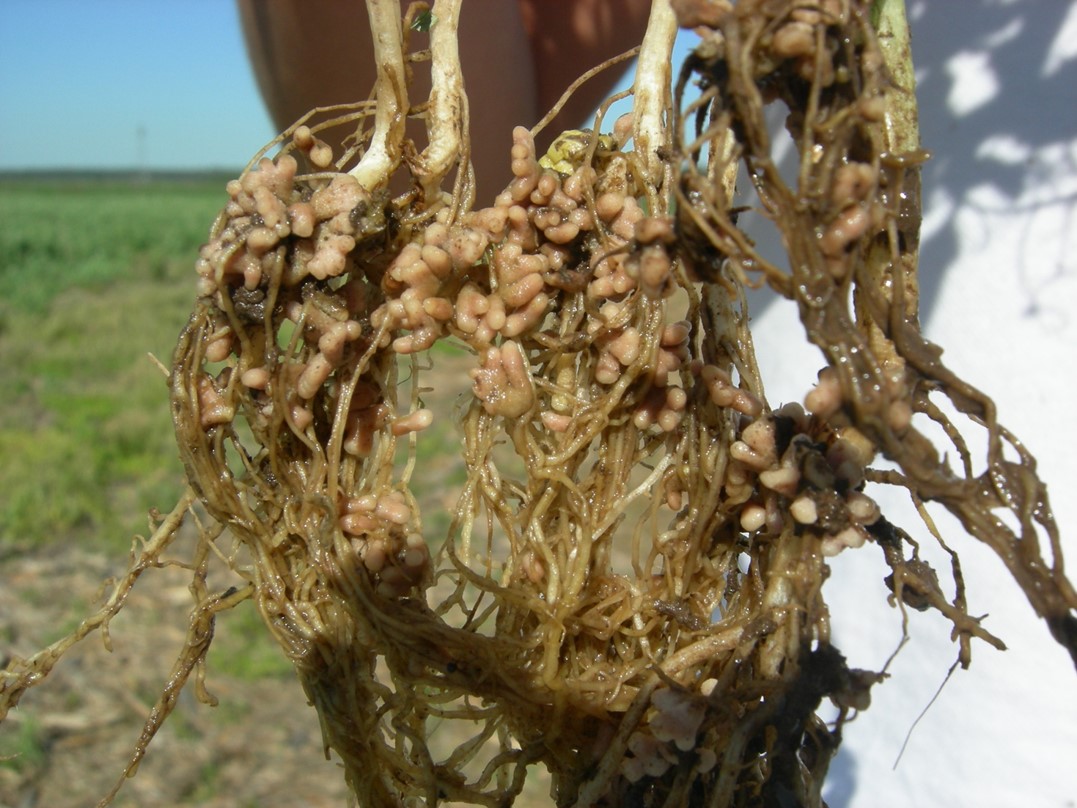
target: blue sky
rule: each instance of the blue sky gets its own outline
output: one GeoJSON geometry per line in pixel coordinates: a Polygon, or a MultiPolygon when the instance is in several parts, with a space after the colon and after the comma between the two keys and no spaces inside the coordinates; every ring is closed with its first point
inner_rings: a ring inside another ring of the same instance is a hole
{"type": "Polygon", "coordinates": [[[61,167],[238,168],[275,133],[264,109],[248,63],[233,0],[34,0],[30,3],[4,0],[0,43],[0,170],[61,167]]]}
{"type": "Polygon", "coordinates": [[[0,170],[58,168],[238,169],[276,133],[263,106],[247,58],[235,4],[230,0],[1,0],[0,43],[0,170]]]}

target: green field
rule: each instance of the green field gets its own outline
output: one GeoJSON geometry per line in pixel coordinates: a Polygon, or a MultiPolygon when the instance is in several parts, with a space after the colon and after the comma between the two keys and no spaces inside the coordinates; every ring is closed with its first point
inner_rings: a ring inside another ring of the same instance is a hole
{"type": "Polygon", "coordinates": [[[163,376],[146,355],[151,352],[168,365],[171,348],[193,302],[195,255],[225,197],[223,180],[195,179],[127,181],[117,178],[22,178],[0,180],[0,431],[0,548],[7,552],[59,540],[91,543],[101,547],[127,547],[133,533],[144,532],[148,508],[170,509],[182,487],[182,472],[175,453],[163,376]]]}
{"type": "MultiPolygon", "coordinates": [[[[0,178],[0,461],[0,596],[0,654],[29,654],[74,629],[90,611],[104,578],[122,572],[133,534],[146,534],[148,509],[170,510],[185,484],[170,422],[167,387],[149,352],[166,364],[194,301],[194,260],[225,197],[224,179],[139,183],[105,178],[0,178]]],[[[209,688],[222,699],[217,711],[196,707],[188,692],[116,805],[265,805],[262,782],[278,782],[279,804],[343,805],[345,787],[333,764],[324,763],[317,717],[250,602],[220,617],[209,661],[209,688]]],[[[175,568],[153,571],[138,585],[112,630],[118,653],[105,654],[97,641],[82,642],[0,727],[0,805],[23,804],[46,783],[40,803],[68,807],[97,804],[121,769],[184,641],[190,603],[187,572],[175,568]],[[59,744],[52,726],[78,727],[59,744]]],[[[412,489],[422,505],[424,531],[434,543],[443,539],[464,473],[451,412],[457,396],[469,388],[474,357],[458,347],[440,343],[431,355],[415,358],[433,391],[422,395],[439,416],[418,442],[412,489]]],[[[410,396],[411,365],[403,361],[400,375],[410,396]]],[[[402,468],[408,451],[403,446],[397,459],[402,468]]]]}
{"type": "MultiPolygon", "coordinates": [[[[170,510],[182,489],[182,469],[176,454],[164,378],[147,354],[152,353],[166,365],[194,300],[196,254],[226,197],[225,178],[138,182],[107,178],[48,178],[0,179],[0,388],[0,550],[7,553],[56,541],[81,543],[113,553],[125,551],[133,534],[145,532],[148,509],[170,510]]],[[[419,464],[412,482],[423,505],[425,527],[431,536],[443,537],[455,495],[464,478],[452,419],[441,414],[419,444],[419,464]]],[[[456,394],[468,388],[468,353],[440,343],[434,351],[445,394],[429,404],[448,414],[456,394]]]]}

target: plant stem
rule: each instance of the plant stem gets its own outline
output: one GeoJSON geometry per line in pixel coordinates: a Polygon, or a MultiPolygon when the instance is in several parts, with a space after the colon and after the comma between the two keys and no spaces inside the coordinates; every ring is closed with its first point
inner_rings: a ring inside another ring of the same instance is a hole
{"type": "Polygon", "coordinates": [[[893,79],[896,91],[886,101],[886,119],[887,145],[890,151],[897,154],[913,152],[920,148],[918,109],[915,93],[915,79],[911,48],[911,38],[903,0],[875,0],[871,9],[871,22],[877,33],[880,48],[887,69],[893,79]]]}
{"type": "Polygon", "coordinates": [[[676,18],[669,0],[653,0],[647,28],[639,54],[634,88],[635,102],[634,137],[636,153],[642,158],[648,184],[655,188],[664,187],[668,195],[671,186],[672,168],[660,155],[660,150],[664,151],[670,148],[672,54],[677,28],[676,18]]]}
{"type": "Polygon", "coordinates": [[[431,70],[432,86],[427,115],[427,125],[429,142],[420,159],[420,181],[428,199],[438,191],[444,178],[458,158],[465,164],[467,159],[463,134],[466,127],[468,110],[459,57],[458,28],[461,0],[436,0],[432,10],[434,23],[431,29],[431,70]]]}
{"type": "Polygon", "coordinates": [[[400,10],[397,0],[366,0],[377,72],[377,80],[375,86],[376,106],[375,128],[369,147],[360,161],[350,172],[369,191],[384,185],[401,155],[408,104],[403,54],[400,10]]]}
{"type": "MultiPolygon", "coordinates": [[[[896,228],[902,238],[874,244],[867,254],[867,268],[876,278],[873,288],[890,290],[889,295],[897,298],[898,314],[905,319],[915,321],[918,313],[918,255],[921,214],[921,188],[919,163],[926,155],[921,149],[914,73],[909,28],[906,17],[904,0],[875,0],[870,9],[870,20],[876,31],[879,49],[892,83],[884,96],[884,121],[882,149],[887,154],[907,160],[909,164],[900,171],[901,193],[896,228]]],[[[857,320],[868,336],[869,345],[881,361],[897,362],[898,353],[890,339],[865,311],[861,295],[857,294],[857,320]]]]}

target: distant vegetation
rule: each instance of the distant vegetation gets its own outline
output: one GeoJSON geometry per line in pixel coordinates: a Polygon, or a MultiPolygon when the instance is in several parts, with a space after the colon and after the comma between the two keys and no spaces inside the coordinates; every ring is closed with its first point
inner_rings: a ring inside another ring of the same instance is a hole
{"type": "Polygon", "coordinates": [[[145,531],[144,515],[150,507],[171,508],[183,484],[179,463],[166,462],[175,452],[163,377],[146,355],[151,351],[167,365],[174,341],[189,312],[193,294],[192,262],[215,214],[225,200],[222,179],[207,175],[136,176],[109,174],[49,175],[0,176],[0,390],[0,552],[59,539],[126,545],[133,533],[145,531]]]}

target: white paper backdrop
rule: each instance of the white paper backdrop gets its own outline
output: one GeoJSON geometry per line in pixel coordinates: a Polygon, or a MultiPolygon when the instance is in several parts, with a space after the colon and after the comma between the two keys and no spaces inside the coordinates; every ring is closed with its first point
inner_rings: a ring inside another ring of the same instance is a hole
{"type": "MultiPolygon", "coordinates": [[[[1066,0],[909,0],[923,144],[935,154],[923,174],[925,218],[922,257],[922,321],[928,338],[944,347],[946,364],[996,399],[1000,419],[1038,456],[1068,553],[1072,579],[1077,571],[1077,178],[1077,4],[1066,0]]],[[[970,613],[991,613],[984,624],[1010,646],[1004,653],[976,642],[970,671],[958,670],[915,729],[899,765],[893,767],[910,728],[936,692],[957,654],[943,620],[913,612],[908,643],[891,667],[892,678],[873,690],[873,706],[849,726],[825,792],[831,808],[879,808],[919,806],[1030,806],[1054,808],[1077,805],[1077,674],[1067,654],[1055,644],[995,555],[970,540],[955,522],[941,518],[938,525],[961,553],[969,589],[970,613]]],[[[834,641],[854,667],[880,668],[900,640],[900,614],[886,605],[881,555],[871,546],[838,557],[825,591],[833,615],[834,641]]],[[[771,405],[802,397],[822,362],[817,351],[803,343],[792,304],[755,298],[753,330],[771,405]]],[[[906,502],[895,496],[883,508],[896,522],[931,544],[906,502]]],[[[940,573],[949,569],[945,555],[931,554],[940,573]]]]}

